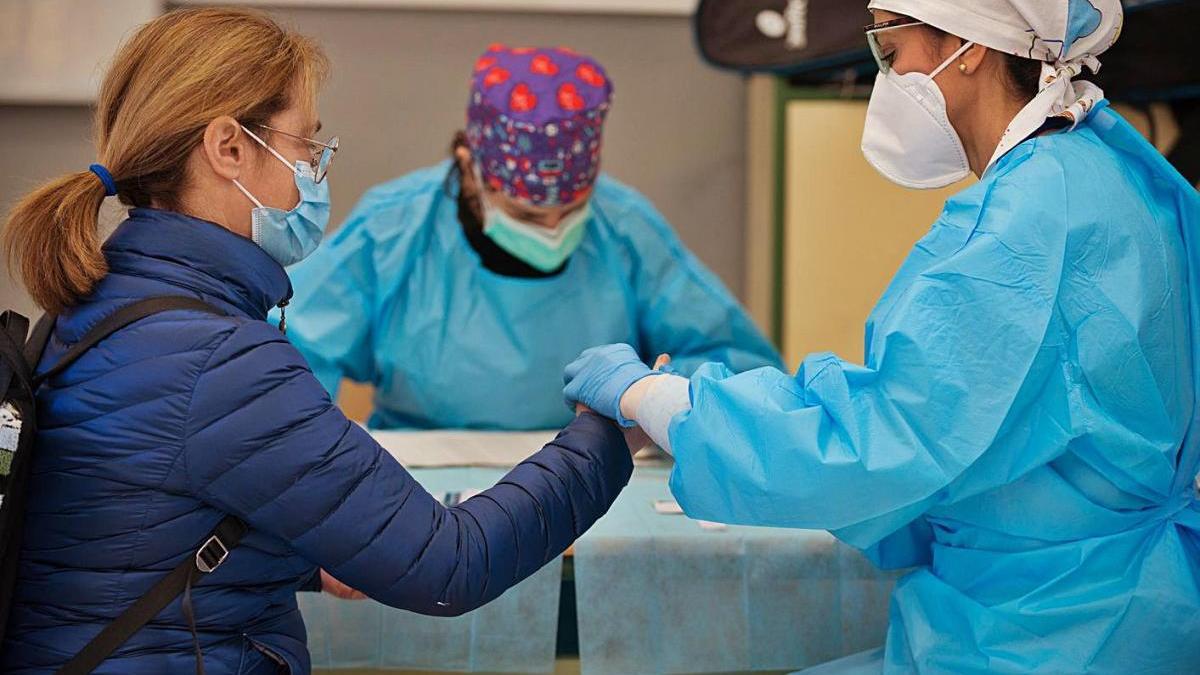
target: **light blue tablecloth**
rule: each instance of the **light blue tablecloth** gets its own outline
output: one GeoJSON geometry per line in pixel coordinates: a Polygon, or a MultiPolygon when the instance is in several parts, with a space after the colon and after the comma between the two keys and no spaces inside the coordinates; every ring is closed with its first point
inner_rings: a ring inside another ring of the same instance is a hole
{"type": "Polygon", "coordinates": [[[608,515],[576,544],[574,561],[582,673],[589,675],[657,673],[691,673],[797,669],[881,645],[886,629],[889,596],[896,575],[879,572],[859,553],[823,532],[728,526],[725,530],[707,530],[686,516],[658,514],[653,507],[656,500],[671,499],[665,469],[640,469],[608,515]]]}
{"type": "MultiPolygon", "coordinates": [[[[667,484],[668,470],[640,467],[612,510],[575,547],[575,573],[581,665],[584,675],[717,672],[796,669],[881,645],[886,627],[888,598],[895,576],[876,571],[860,554],[823,532],[737,527],[708,531],[686,516],[655,513],[654,501],[671,498],[667,484]]],[[[343,601],[315,593],[300,593],[314,668],[362,668],[537,673],[553,670],[562,565],[559,559],[489,605],[469,615],[452,619],[426,617],[388,608],[372,601],[343,601]]],[[[439,498],[444,492],[488,488],[506,472],[499,469],[415,469],[415,477],[439,498]]]]}
{"type": "MultiPolygon", "coordinates": [[[[369,600],[343,601],[324,594],[302,593],[297,595],[308,630],[308,640],[314,668],[368,668],[510,673],[539,673],[553,671],[563,563],[559,558],[487,606],[465,616],[453,618],[428,617],[393,609],[369,600]]],[[[418,481],[440,499],[446,491],[480,490],[490,487],[507,472],[495,469],[455,468],[411,471],[418,481]]]]}

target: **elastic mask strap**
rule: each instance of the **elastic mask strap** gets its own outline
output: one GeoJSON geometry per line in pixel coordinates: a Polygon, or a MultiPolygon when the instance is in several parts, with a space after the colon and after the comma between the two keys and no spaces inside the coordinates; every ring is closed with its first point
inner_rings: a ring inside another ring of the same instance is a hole
{"type": "Polygon", "coordinates": [[[243,131],[244,131],[266,149],[286,167],[290,170],[294,172],[297,170],[295,166],[273,148],[243,125],[240,125],[243,131]]]}
{"type": "Polygon", "coordinates": [[[232,181],[239,190],[258,208],[264,208],[264,205],[251,194],[236,178],[232,181]]]}
{"type": "Polygon", "coordinates": [[[947,68],[957,59],[969,49],[975,45],[976,43],[969,41],[962,45],[958,50],[934,71],[929,75],[929,79],[933,79],[947,68]]]}

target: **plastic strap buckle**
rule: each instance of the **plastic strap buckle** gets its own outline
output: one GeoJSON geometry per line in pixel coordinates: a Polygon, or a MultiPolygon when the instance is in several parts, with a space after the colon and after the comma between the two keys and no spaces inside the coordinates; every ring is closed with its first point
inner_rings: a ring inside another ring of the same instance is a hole
{"type": "Polygon", "coordinates": [[[219,567],[225,560],[229,554],[229,550],[217,536],[213,535],[198,549],[195,555],[195,560],[196,568],[201,572],[205,574],[210,573],[219,567]]]}

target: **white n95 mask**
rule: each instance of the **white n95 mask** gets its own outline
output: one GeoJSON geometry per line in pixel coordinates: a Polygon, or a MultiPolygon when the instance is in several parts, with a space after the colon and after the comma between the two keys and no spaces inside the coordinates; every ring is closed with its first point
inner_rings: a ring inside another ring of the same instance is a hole
{"type": "Polygon", "coordinates": [[[878,74],[869,104],[862,143],[863,154],[870,164],[887,179],[904,187],[916,189],[932,189],[945,187],[969,176],[970,167],[962,142],[948,118],[945,97],[933,79],[975,43],[968,42],[930,74],[912,72],[901,75],[893,69],[878,74]]]}

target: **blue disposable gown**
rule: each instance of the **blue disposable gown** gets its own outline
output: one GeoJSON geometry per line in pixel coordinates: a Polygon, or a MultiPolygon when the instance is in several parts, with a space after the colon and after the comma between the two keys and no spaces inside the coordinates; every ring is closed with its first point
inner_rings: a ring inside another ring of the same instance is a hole
{"type": "Polygon", "coordinates": [[[606,176],[599,177],[592,202],[593,216],[583,241],[560,274],[547,278],[517,278],[498,275],[485,268],[464,234],[457,215],[457,185],[445,185],[449,164],[444,162],[369,190],[337,233],[308,260],[290,269],[296,293],[288,312],[289,335],[331,394],[343,377],[375,385],[373,428],[549,429],[564,426],[573,417],[561,398],[563,368],[587,347],[616,342],[631,342],[647,360],[659,353],[672,353],[676,369],[689,374],[704,361],[719,361],[735,371],[780,364],[777,353],[715,276],[684,248],[665,221],[642,195],[606,176]]]}
{"type": "Polygon", "coordinates": [[[881,669],[888,673],[928,672],[1165,673],[1200,672],[1200,512],[1193,485],[1200,459],[1196,390],[1200,321],[1200,197],[1141,136],[1105,104],[1073,131],[1029,139],[1005,156],[976,184],[950,200],[932,230],[917,244],[867,321],[865,365],[854,365],[829,354],[810,355],[794,377],[770,368],[737,375],[718,365],[705,365],[690,379],[691,410],[675,416],[668,431],[677,458],[670,486],[692,517],[743,524],[829,529],[886,568],[920,566],[897,584],[881,669]]]}

